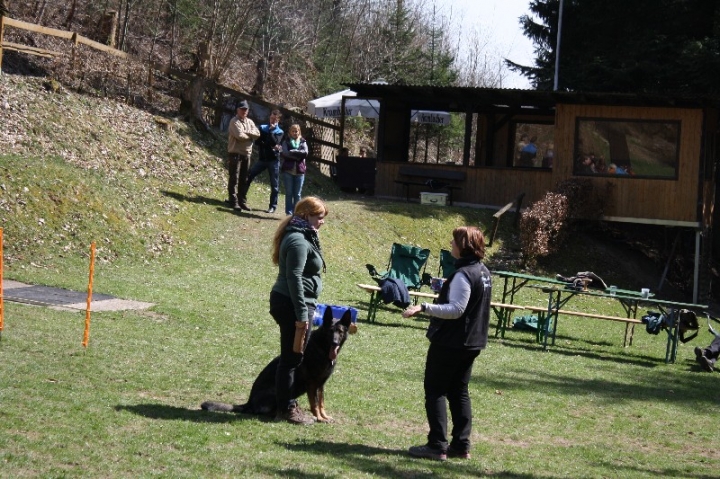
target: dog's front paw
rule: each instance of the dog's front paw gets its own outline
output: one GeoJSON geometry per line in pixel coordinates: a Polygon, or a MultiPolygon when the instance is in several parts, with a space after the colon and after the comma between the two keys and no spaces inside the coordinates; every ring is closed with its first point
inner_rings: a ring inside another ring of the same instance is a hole
{"type": "Polygon", "coordinates": [[[334,422],[334,419],[326,414],[325,411],[320,411],[316,416],[316,421],[326,423],[330,423],[334,422]]]}

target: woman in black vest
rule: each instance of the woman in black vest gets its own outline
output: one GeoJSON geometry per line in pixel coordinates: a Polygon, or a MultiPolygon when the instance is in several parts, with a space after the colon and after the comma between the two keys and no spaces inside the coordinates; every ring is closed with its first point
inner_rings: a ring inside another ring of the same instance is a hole
{"type": "Polygon", "coordinates": [[[447,278],[434,304],[425,303],[410,307],[403,312],[403,317],[408,318],[422,311],[432,317],[426,335],[431,342],[427,354],[424,379],[425,405],[429,427],[426,445],[410,447],[409,453],[415,457],[444,460],[448,457],[469,458],[472,415],[468,386],[474,361],[487,344],[491,295],[491,274],[482,261],[485,251],[484,235],[477,227],[458,227],[453,231],[452,252],[457,270],[447,278]],[[447,406],[448,402],[453,424],[451,443],[447,439],[447,406]]]}

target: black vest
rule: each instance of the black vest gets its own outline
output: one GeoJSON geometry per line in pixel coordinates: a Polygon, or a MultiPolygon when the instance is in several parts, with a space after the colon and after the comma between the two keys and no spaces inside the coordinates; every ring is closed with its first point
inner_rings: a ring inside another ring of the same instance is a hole
{"type": "Polygon", "coordinates": [[[471,293],[465,312],[458,318],[453,320],[432,318],[427,333],[427,337],[432,343],[441,345],[446,347],[477,350],[485,348],[487,344],[489,324],[491,295],[491,274],[484,264],[474,259],[461,258],[456,263],[457,269],[444,283],[435,304],[448,304],[448,289],[454,277],[461,272],[465,274],[469,280],[471,287],[471,293]]]}

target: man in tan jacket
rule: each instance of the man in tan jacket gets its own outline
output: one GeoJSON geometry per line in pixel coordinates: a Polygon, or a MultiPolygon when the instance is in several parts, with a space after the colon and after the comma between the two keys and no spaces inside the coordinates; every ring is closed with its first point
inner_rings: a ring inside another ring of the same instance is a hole
{"type": "Polygon", "coordinates": [[[228,198],[227,203],[236,210],[251,210],[244,202],[238,203],[237,187],[244,184],[247,178],[250,158],[254,141],[260,136],[260,132],[253,121],[248,116],[249,106],[247,100],[242,100],[237,104],[235,117],[230,121],[228,129],[228,198]]]}

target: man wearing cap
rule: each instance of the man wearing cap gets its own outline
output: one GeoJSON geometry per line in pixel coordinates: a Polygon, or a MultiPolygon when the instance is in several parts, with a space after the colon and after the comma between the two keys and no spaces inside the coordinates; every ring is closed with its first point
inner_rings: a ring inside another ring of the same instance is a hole
{"type": "Polygon", "coordinates": [[[228,171],[229,175],[228,184],[228,204],[236,210],[240,209],[249,211],[250,209],[244,201],[240,203],[238,201],[237,190],[238,184],[243,185],[248,175],[249,159],[252,153],[253,142],[261,135],[254,122],[248,116],[249,106],[247,100],[241,100],[236,107],[236,115],[230,122],[228,129],[228,171]]]}

